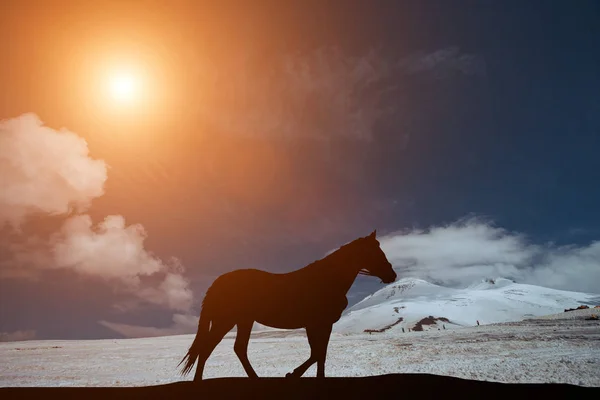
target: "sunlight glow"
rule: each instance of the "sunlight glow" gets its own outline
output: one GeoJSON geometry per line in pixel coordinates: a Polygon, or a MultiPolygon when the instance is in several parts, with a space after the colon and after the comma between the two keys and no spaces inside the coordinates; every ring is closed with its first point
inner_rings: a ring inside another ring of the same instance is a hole
{"type": "Polygon", "coordinates": [[[135,100],[138,94],[139,82],[133,74],[129,73],[119,73],[110,77],[109,85],[109,89],[112,99],[120,103],[129,103],[135,100]]]}

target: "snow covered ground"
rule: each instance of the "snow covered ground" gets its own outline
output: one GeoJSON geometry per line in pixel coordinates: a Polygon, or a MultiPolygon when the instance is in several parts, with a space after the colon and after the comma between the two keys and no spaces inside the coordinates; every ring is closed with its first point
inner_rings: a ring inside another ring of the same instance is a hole
{"type": "MultiPolygon", "coordinates": [[[[382,333],[364,334],[333,334],[330,342],[326,370],[327,376],[363,376],[393,373],[427,373],[490,381],[524,383],[556,382],[600,387],[600,321],[584,320],[595,309],[564,313],[549,318],[460,328],[449,330],[398,333],[390,330],[382,333]]],[[[80,341],[35,341],[0,343],[0,386],[134,386],[153,385],[193,379],[191,375],[181,379],[176,368],[193,339],[193,334],[156,338],[80,341]]],[[[310,351],[303,331],[267,331],[253,334],[249,348],[249,358],[260,377],[282,377],[306,359],[310,351]]],[[[205,378],[246,376],[233,350],[234,334],[229,334],[217,347],[206,365],[205,378]]],[[[314,365],[304,376],[315,376],[314,365]]]]}

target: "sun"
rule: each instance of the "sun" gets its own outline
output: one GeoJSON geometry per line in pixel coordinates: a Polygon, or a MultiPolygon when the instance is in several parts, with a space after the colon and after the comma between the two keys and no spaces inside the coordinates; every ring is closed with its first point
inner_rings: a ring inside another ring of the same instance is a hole
{"type": "Polygon", "coordinates": [[[111,99],[119,104],[132,103],[137,99],[139,95],[140,84],[139,79],[136,75],[130,72],[122,71],[110,75],[108,82],[108,89],[111,99]]]}
{"type": "Polygon", "coordinates": [[[165,99],[172,99],[164,93],[169,94],[160,62],[150,58],[128,58],[115,52],[115,54],[101,54],[90,57],[89,66],[86,73],[82,75],[86,81],[87,91],[81,95],[82,102],[94,117],[100,112],[108,121],[117,122],[123,124],[128,121],[136,121],[143,117],[147,120],[147,115],[159,115],[153,111],[163,112],[171,108],[165,99]]]}

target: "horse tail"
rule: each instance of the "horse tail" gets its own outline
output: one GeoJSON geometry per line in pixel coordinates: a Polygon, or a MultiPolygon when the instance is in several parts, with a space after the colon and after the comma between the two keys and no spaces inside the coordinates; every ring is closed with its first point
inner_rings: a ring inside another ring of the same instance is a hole
{"type": "Polygon", "coordinates": [[[202,307],[198,326],[198,330],[194,340],[187,353],[177,366],[178,368],[185,360],[185,364],[181,371],[181,375],[185,376],[190,372],[199,356],[202,346],[202,341],[206,338],[209,331],[211,321],[206,309],[202,307]]]}

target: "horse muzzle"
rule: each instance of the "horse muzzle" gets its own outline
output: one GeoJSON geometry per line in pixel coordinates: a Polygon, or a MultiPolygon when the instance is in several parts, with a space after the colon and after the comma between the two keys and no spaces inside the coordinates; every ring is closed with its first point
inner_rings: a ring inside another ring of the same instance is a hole
{"type": "Polygon", "coordinates": [[[383,278],[382,277],[382,282],[386,284],[393,283],[396,279],[397,278],[397,274],[394,273],[393,275],[383,278]]]}

